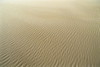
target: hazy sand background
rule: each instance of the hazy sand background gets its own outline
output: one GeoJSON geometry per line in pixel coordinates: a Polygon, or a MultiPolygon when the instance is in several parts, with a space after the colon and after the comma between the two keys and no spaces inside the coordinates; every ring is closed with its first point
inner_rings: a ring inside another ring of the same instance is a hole
{"type": "Polygon", "coordinates": [[[99,1],[93,0],[88,1],[78,0],[69,1],[65,0],[60,1],[55,0],[49,1],[51,0],[45,1],[29,1],[25,0],[27,1],[8,1],[2,2],[0,5],[0,67],[100,67],[100,5],[99,1]]]}

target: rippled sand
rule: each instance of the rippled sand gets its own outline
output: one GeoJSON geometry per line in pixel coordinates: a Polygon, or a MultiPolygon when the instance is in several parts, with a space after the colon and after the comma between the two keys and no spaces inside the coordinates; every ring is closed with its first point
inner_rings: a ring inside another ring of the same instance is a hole
{"type": "Polygon", "coordinates": [[[1,6],[2,6],[0,9],[0,40],[0,67],[100,67],[100,6],[97,2],[87,1],[81,2],[75,1],[71,2],[63,1],[50,1],[52,2],[46,1],[41,1],[43,2],[36,1],[38,2],[32,1],[34,2],[25,2],[24,4],[12,3],[2,3],[1,6]]]}

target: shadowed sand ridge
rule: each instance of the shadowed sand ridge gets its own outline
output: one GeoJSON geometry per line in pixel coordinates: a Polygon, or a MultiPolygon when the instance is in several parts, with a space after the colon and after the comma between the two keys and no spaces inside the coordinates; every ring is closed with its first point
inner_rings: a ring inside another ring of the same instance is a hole
{"type": "Polygon", "coordinates": [[[46,1],[42,3],[42,5],[40,3],[42,2],[37,2],[39,4],[38,7],[35,3],[31,2],[31,4],[16,4],[6,3],[2,4],[2,9],[0,13],[2,12],[2,18],[0,24],[0,67],[100,67],[100,20],[99,16],[100,18],[99,12],[100,14],[100,5],[96,3],[90,1],[88,2],[77,2],[79,1],[71,2],[58,1],[46,2],[46,1]],[[57,6],[60,4],[61,4],[61,6],[57,6]],[[68,3],[67,5],[65,4],[68,3]]]}

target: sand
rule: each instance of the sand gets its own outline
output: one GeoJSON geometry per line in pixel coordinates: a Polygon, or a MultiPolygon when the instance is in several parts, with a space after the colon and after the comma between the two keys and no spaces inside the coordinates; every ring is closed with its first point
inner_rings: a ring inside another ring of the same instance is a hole
{"type": "Polygon", "coordinates": [[[70,1],[72,2],[64,1],[40,1],[42,2],[36,1],[38,2],[33,1],[22,3],[3,3],[1,4],[0,13],[1,17],[0,15],[0,67],[100,67],[100,6],[97,1],[93,2],[94,0],[92,1],[70,1]]]}

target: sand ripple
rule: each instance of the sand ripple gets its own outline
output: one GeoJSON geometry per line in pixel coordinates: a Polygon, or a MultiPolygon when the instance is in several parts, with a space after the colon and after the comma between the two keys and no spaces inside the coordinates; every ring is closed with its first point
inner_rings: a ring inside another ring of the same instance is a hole
{"type": "Polygon", "coordinates": [[[0,22],[0,67],[100,67],[100,20],[98,14],[100,13],[100,9],[98,12],[99,6],[99,5],[84,3],[75,3],[74,5],[69,8],[67,7],[64,8],[60,7],[52,8],[54,7],[38,7],[21,5],[7,4],[2,5],[2,22],[0,22]]]}

